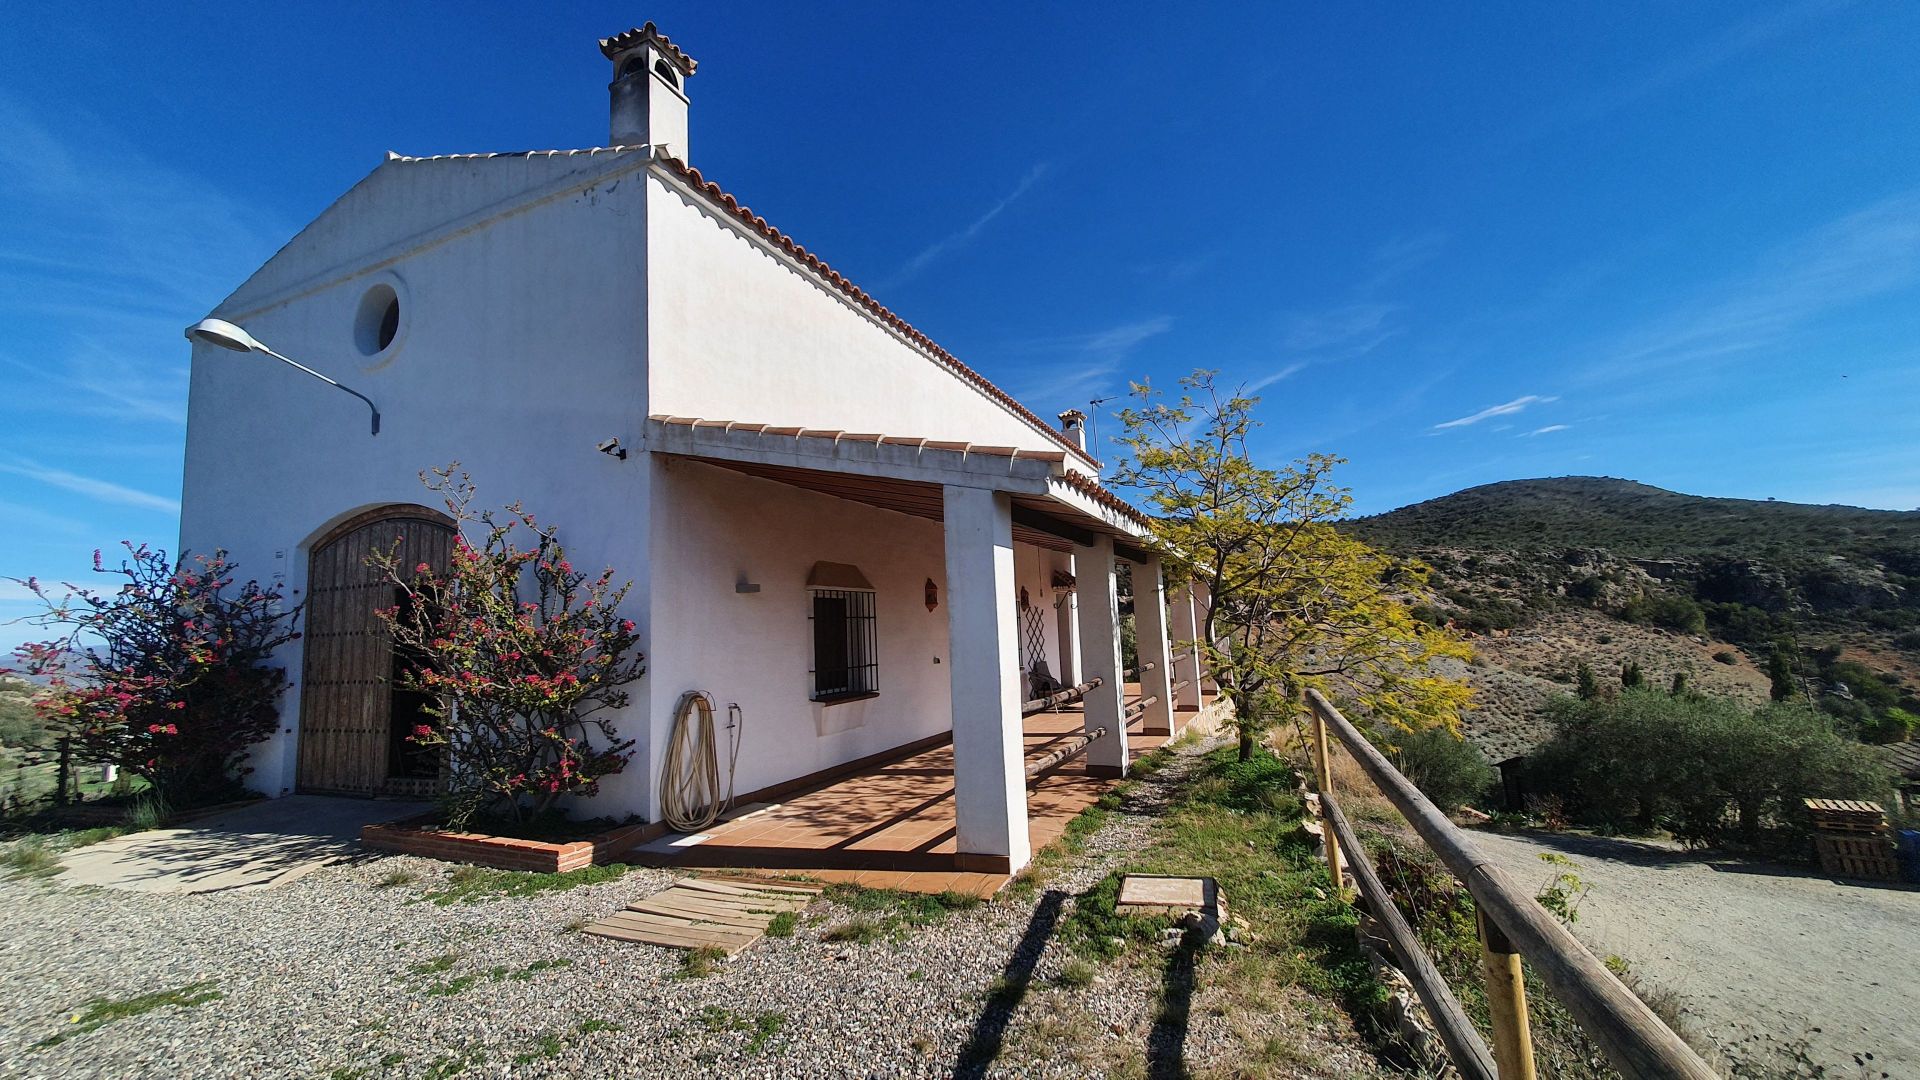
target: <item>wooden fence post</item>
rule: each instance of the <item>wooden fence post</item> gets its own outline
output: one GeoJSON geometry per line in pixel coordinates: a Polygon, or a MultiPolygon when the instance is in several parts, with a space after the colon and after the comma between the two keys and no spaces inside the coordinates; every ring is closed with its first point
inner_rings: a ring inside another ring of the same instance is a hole
{"type": "MultiPolygon", "coordinates": [[[[1329,755],[1329,745],[1326,724],[1317,712],[1313,712],[1312,726],[1317,787],[1324,798],[1330,798],[1334,796],[1329,755]]],[[[1327,826],[1323,831],[1323,838],[1332,885],[1337,896],[1344,896],[1346,885],[1341,863],[1340,845],[1334,830],[1327,826]]]]}
{"type": "Polygon", "coordinates": [[[1535,1080],[1535,1066],[1521,957],[1507,937],[1487,916],[1483,907],[1478,912],[1479,933],[1482,945],[1482,966],[1491,1017],[1494,1057],[1500,1080],[1535,1080]]]}

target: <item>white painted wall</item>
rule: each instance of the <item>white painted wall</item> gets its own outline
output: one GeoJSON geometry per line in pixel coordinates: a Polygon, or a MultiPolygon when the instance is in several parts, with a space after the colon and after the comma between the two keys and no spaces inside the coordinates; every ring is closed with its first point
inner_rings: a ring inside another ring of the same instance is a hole
{"type": "MultiPolygon", "coordinates": [[[[654,459],[651,702],[653,745],[665,748],[677,700],[687,690],[707,690],[723,708],[731,701],[742,705],[746,724],[734,783],[744,793],[946,731],[950,727],[945,562],[940,523],[831,497],[687,459],[654,459]],[[853,564],[875,585],[879,696],[827,706],[810,700],[811,636],[808,574],[817,561],[853,564]],[[935,581],[944,604],[931,612],[924,603],[926,580],[935,581]],[[757,593],[735,592],[742,576],[761,587],[757,593]]],[[[658,818],[657,762],[649,774],[646,817],[658,818]]]]}
{"type": "MultiPolygon", "coordinates": [[[[436,213],[466,213],[474,197],[436,204],[456,182],[435,163],[393,163],[381,183],[361,185],[349,218],[323,219],[217,311],[269,345],[368,394],[383,411],[382,432],[370,437],[363,403],[272,360],[195,345],[192,358],[181,543],[197,552],[226,547],[248,576],[276,576],[305,595],[307,545],[331,524],[368,507],[393,502],[435,504],[418,480],[419,471],[458,459],[493,503],[522,498],[541,518],[559,523],[576,565],[613,567],[637,583],[627,608],[645,634],[647,469],[644,455],[621,462],[594,450],[608,435],[638,443],[648,410],[639,343],[643,338],[642,187],[632,181],[588,188],[401,253],[383,271],[354,270],[351,258],[418,233],[436,213]],[[404,306],[402,337],[385,355],[364,358],[352,341],[355,311],[364,290],[379,279],[398,285],[404,306]],[[258,298],[288,291],[296,296],[261,307],[258,298]]],[[[251,786],[275,796],[293,788],[302,655],[297,642],[282,655],[294,683],[283,700],[281,733],[256,751],[251,786]]],[[[511,163],[489,175],[485,195],[499,194],[498,180],[513,174],[540,185],[553,177],[511,163]]]]}
{"type": "Polygon", "coordinates": [[[717,216],[705,203],[649,173],[649,246],[655,271],[648,294],[652,364],[652,406],[655,413],[1014,446],[1041,451],[1059,451],[1059,444],[841,299],[838,291],[743,234],[738,222],[717,216]]]}

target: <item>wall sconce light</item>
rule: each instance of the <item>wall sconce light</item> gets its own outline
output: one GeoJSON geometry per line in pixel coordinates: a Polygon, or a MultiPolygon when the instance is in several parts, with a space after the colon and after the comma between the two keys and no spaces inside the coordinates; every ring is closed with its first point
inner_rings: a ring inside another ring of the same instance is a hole
{"type": "Polygon", "coordinates": [[[761,590],[760,584],[749,581],[746,574],[743,572],[737,577],[735,589],[737,594],[758,594],[761,590]]]}
{"type": "Polygon", "coordinates": [[[939,605],[938,593],[938,585],[929,577],[925,584],[925,601],[928,611],[932,613],[939,605]]]}

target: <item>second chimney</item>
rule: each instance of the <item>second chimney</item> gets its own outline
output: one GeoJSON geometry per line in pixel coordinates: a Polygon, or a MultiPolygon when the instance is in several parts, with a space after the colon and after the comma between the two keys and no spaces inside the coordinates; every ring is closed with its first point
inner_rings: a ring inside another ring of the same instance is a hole
{"type": "Polygon", "coordinates": [[[1086,415],[1077,409],[1073,409],[1058,414],[1059,429],[1084,452],[1087,448],[1086,415]]]}

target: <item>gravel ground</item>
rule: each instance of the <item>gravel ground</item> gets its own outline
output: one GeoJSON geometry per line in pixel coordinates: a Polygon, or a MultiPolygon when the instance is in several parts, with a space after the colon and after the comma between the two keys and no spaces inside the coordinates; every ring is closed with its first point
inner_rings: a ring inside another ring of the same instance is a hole
{"type": "Polygon", "coordinates": [[[1598,954],[1624,956],[1639,975],[1685,1001],[1686,1024],[1718,1046],[1729,1063],[1748,1076],[1920,1077],[1920,889],[1842,883],[1791,868],[1694,854],[1649,843],[1572,835],[1482,833],[1473,837],[1482,850],[1526,888],[1544,884],[1554,872],[1538,859],[1543,851],[1563,854],[1577,863],[1574,872],[1593,888],[1581,904],[1574,932],[1598,954]]]}
{"type": "Polygon", "coordinates": [[[583,936],[571,928],[672,883],[666,871],[638,869],[613,882],[531,897],[439,906],[422,898],[450,872],[446,864],[407,856],[378,857],[321,870],[280,888],[189,896],[136,895],[17,879],[0,883],[0,904],[13,913],[0,953],[0,1077],[80,1077],[817,1076],[941,1076],[953,1074],[966,1048],[999,1050],[991,1076],[1091,1076],[1143,1071],[1149,1054],[1180,1044],[1190,1065],[1228,1062],[1251,1036],[1297,1076],[1371,1076],[1378,1068],[1343,1013],[1296,990],[1282,990],[1258,1012],[1225,1009],[1201,983],[1186,1025],[1157,1024],[1162,961],[1148,956],[1108,966],[1084,989],[1050,984],[1067,959],[1041,930],[1145,837],[1168,792],[1194,765],[1191,750],[1138,790],[1077,857],[1027,900],[1006,897],[873,944],[829,943],[821,934],[851,915],[830,901],[813,905],[794,938],[761,941],[704,979],[676,978],[682,953],[583,936]],[[209,982],[220,998],[188,1007],[166,1006],[87,1030],[72,1021],[92,998],[122,999],[209,982]],[[1035,987],[1011,1012],[989,1001],[997,977],[1031,969],[1035,987]],[[397,871],[418,875],[410,884],[382,886],[397,871]]]}

